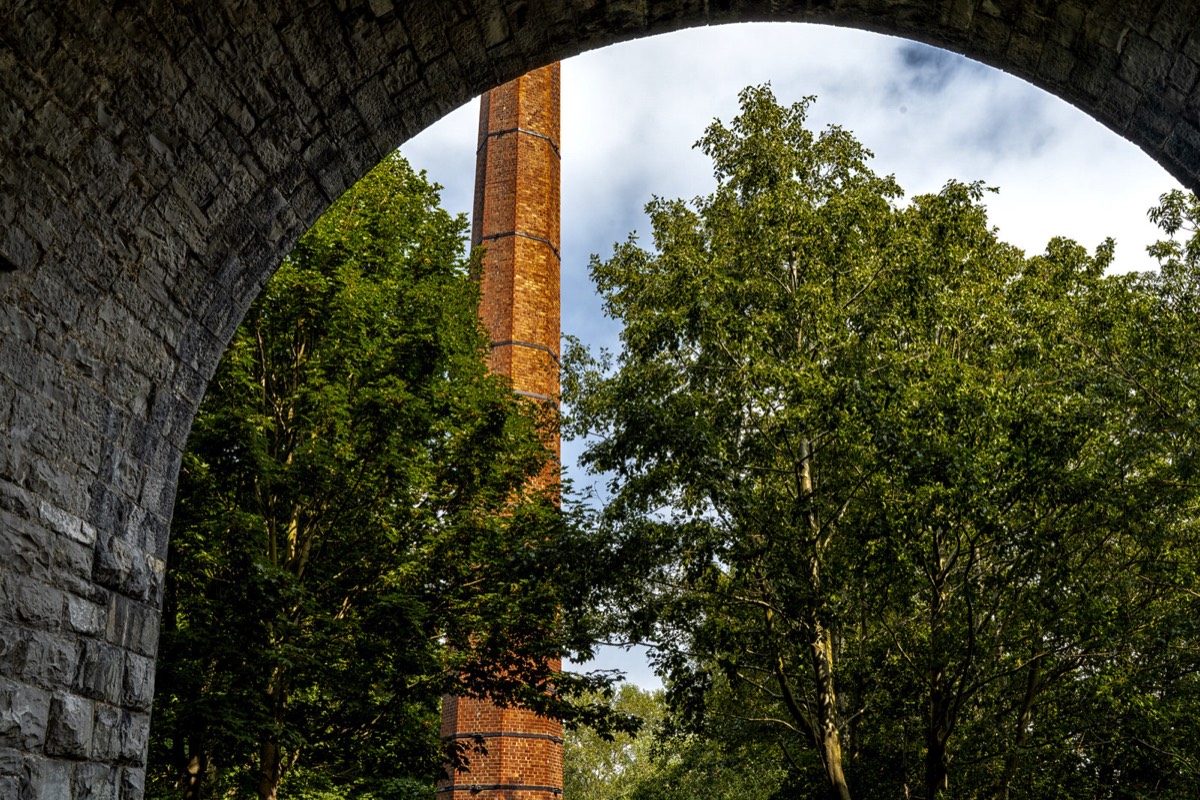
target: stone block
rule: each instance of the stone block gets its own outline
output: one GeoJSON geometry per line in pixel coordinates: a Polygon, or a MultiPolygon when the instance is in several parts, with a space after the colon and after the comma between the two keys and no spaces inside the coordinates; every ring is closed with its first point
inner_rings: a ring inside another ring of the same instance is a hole
{"type": "Polygon", "coordinates": [[[1010,40],[1005,56],[1014,66],[1024,74],[1033,73],[1041,60],[1043,45],[1042,40],[1019,35],[1010,40]]]}
{"type": "Polygon", "coordinates": [[[121,793],[120,800],[140,800],[144,797],[145,767],[125,767],[122,771],[121,793]]]}
{"type": "Polygon", "coordinates": [[[23,670],[27,660],[28,646],[28,638],[24,629],[18,626],[0,622],[0,674],[12,676],[19,675],[23,670]]]}
{"type": "Polygon", "coordinates": [[[1156,97],[1144,98],[1135,111],[1131,126],[1145,142],[1156,150],[1162,147],[1171,131],[1171,113],[1156,97]]]}
{"type": "Polygon", "coordinates": [[[118,761],[121,750],[121,725],[122,713],[120,709],[115,706],[96,702],[91,756],[93,760],[113,763],[118,761]]]}
{"type": "Polygon", "coordinates": [[[87,763],[81,763],[75,770],[75,779],[73,785],[74,793],[71,800],[120,800],[120,784],[122,768],[105,764],[87,763]]]}
{"type": "Polygon", "coordinates": [[[1104,118],[1110,125],[1123,127],[1129,122],[1141,98],[1141,93],[1134,87],[1128,84],[1114,79],[1105,88],[1097,104],[1098,110],[1104,114],[1104,118]]]}
{"type": "Polygon", "coordinates": [[[1137,87],[1143,87],[1151,83],[1162,80],[1166,75],[1171,62],[1166,52],[1152,40],[1138,34],[1131,33],[1127,36],[1121,55],[1120,77],[1126,82],[1137,87]]]}
{"type": "Polygon", "coordinates": [[[91,526],[86,524],[78,517],[43,500],[39,504],[39,515],[41,519],[51,530],[67,536],[85,545],[93,544],[96,530],[91,526]]]}
{"type": "Polygon", "coordinates": [[[77,642],[71,638],[58,635],[34,631],[25,631],[24,636],[26,648],[25,652],[26,660],[20,675],[34,685],[49,689],[66,687],[70,685],[76,670],[78,650],[77,642]]]}
{"type": "Polygon", "coordinates": [[[73,690],[86,697],[112,703],[119,702],[121,694],[124,662],[122,650],[100,641],[91,639],[81,641],[76,673],[73,683],[73,690]]]}
{"type": "Polygon", "coordinates": [[[106,618],[106,607],[91,600],[68,594],[65,619],[66,629],[71,632],[92,636],[100,634],[104,629],[106,618]]]}
{"type": "Polygon", "coordinates": [[[1176,58],[1169,75],[1169,81],[1176,88],[1186,93],[1190,92],[1196,84],[1200,69],[1194,61],[1186,56],[1181,55],[1176,58]]]}
{"type": "Polygon", "coordinates": [[[20,795],[21,800],[78,800],[72,793],[72,781],[75,763],[56,759],[33,757],[26,760],[20,795]]]}
{"type": "Polygon", "coordinates": [[[146,713],[134,713],[124,712],[122,716],[119,759],[122,763],[137,766],[145,766],[145,750],[149,735],[150,725],[150,715],[146,713]]]}
{"type": "Polygon", "coordinates": [[[1185,36],[1194,28],[1196,8],[1190,0],[1161,0],[1161,4],[1149,32],[1150,37],[1165,47],[1171,47],[1178,46],[1181,38],[1185,36]]]}
{"type": "Polygon", "coordinates": [[[154,659],[138,655],[131,652],[126,654],[126,664],[123,683],[122,704],[127,708],[142,711],[149,711],[152,705],[154,689],[155,665],[154,659]]]}
{"type": "MultiPolygon", "coordinates": [[[[110,537],[127,527],[131,510],[131,503],[113,491],[109,485],[101,481],[96,481],[90,488],[90,498],[87,516],[90,521],[98,530],[97,541],[99,541],[99,531],[104,531],[110,537]]],[[[123,428],[123,421],[118,413],[112,413],[106,423],[108,428],[123,428]]],[[[113,459],[111,443],[106,441],[101,457],[101,463],[110,464],[113,459]]],[[[106,439],[120,435],[120,429],[108,432],[106,439]]]]}
{"type": "Polygon", "coordinates": [[[160,624],[160,616],[157,609],[114,593],[110,598],[106,636],[108,642],[147,657],[153,657],[157,650],[160,624]]]}
{"type": "Polygon", "coordinates": [[[39,752],[45,743],[50,707],[50,693],[37,688],[0,679],[0,747],[9,747],[28,752],[39,752]]]}
{"type": "Polygon", "coordinates": [[[85,545],[61,535],[53,537],[51,544],[51,562],[59,588],[78,594],[89,595],[95,591],[92,579],[94,560],[94,546],[85,545]]]}
{"type": "Polygon", "coordinates": [[[98,536],[94,552],[93,577],[102,586],[143,601],[150,599],[156,592],[161,581],[156,573],[157,565],[152,565],[150,555],[140,548],[104,530],[98,536]]]}
{"type": "Polygon", "coordinates": [[[0,748],[0,775],[11,776],[20,776],[24,762],[24,758],[21,752],[15,749],[9,748],[0,748]]]}
{"type": "Polygon", "coordinates": [[[81,759],[88,757],[91,751],[94,715],[94,706],[92,701],[78,696],[61,694],[52,696],[45,749],[47,755],[81,759]]]}
{"type": "Polygon", "coordinates": [[[1041,59],[1037,68],[1037,75],[1049,86],[1059,86],[1065,84],[1068,80],[1075,62],[1074,57],[1068,49],[1055,43],[1049,43],[1041,50],[1041,59]]]}
{"type": "MultiPolygon", "coordinates": [[[[4,602],[3,614],[11,618],[16,615],[18,602],[15,593],[19,586],[7,578],[14,574],[28,575],[37,578],[48,578],[50,573],[50,539],[52,535],[46,529],[0,509],[0,562],[3,566],[0,570],[0,597],[4,602]]],[[[4,365],[0,363],[0,373],[4,365]]]]}
{"type": "Polygon", "coordinates": [[[35,266],[41,256],[42,248],[21,228],[12,224],[0,237],[0,252],[4,253],[5,259],[17,269],[30,270],[35,266]]]}
{"type": "Polygon", "coordinates": [[[91,756],[94,761],[139,766],[144,766],[146,744],[149,734],[150,717],[148,713],[131,712],[106,704],[96,704],[91,756]]]}

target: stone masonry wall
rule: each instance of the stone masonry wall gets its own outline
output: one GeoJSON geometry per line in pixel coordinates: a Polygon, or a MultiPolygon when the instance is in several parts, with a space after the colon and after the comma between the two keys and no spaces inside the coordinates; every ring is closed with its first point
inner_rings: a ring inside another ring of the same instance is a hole
{"type": "Polygon", "coordinates": [[[168,529],[180,456],[199,398],[244,310],[296,239],[337,196],[389,151],[454,106],[534,68],[593,47],[688,26],[752,20],[806,21],[855,26],[934,43],[1012,72],[1068,100],[1138,145],[1189,187],[1200,188],[1200,2],[1196,0],[344,0],[139,0],[0,0],[0,798],[140,798],[168,529]]]}

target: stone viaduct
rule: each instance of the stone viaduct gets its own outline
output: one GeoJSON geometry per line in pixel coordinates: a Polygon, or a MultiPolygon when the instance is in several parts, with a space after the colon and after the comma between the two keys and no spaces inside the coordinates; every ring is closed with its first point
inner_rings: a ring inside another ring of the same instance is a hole
{"type": "Polygon", "coordinates": [[[1133,142],[1190,188],[1200,187],[1200,0],[137,0],[0,0],[0,798],[141,798],[167,537],[180,452],[208,378],[248,304],[297,238],[335,198],[389,151],[453,107],[535,67],[613,42],[697,25],[760,20],[814,22],[858,27],[929,42],[1009,71],[1069,101],[1133,142]]]}

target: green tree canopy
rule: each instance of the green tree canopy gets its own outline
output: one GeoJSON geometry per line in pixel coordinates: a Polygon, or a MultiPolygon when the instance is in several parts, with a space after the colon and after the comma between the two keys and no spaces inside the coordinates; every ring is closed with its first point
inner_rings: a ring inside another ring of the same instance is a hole
{"type": "Polygon", "coordinates": [[[150,796],[242,796],[274,797],[282,781],[348,796],[409,798],[413,785],[429,790],[444,758],[438,736],[438,698],[445,693],[473,694],[571,716],[561,699],[574,683],[546,666],[567,644],[573,554],[583,552],[553,498],[529,486],[552,460],[541,426],[557,423],[485,370],[486,342],[476,316],[478,297],[464,246],[465,222],[437,208],[438,189],[394,154],[342,197],[303,237],[247,313],[202,402],[184,458],[171,541],[149,781],[150,796]]]}
{"type": "Polygon", "coordinates": [[[624,326],[616,362],[572,348],[565,387],[574,435],[590,438],[583,460],[611,478],[605,520],[613,535],[612,571],[624,569],[630,583],[609,599],[624,635],[656,644],[673,716],[686,731],[715,731],[713,717],[775,729],[791,775],[778,797],[1025,796],[1174,796],[1196,783],[1196,738],[1181,708],[1194,708],[1197,650],[1194,623],[1197,486],[1188,466],[1195,460],[1195,358],[1177,358],[1191,342],[1166,321],[1162,302],[1195,319],[1196,297],[1177,288],[1195,279],[1105,278],[1112,242],[1092,253],[1059,238],[1034,258],[1003,242],[986,220],[983,185],[957,183],[903,205],[896,181],[871,172],[869,151],[841,127],[814,133],[804,125],[812,98],[784,107],[762,86],[741,93],[741,113],[727,126],[716,121],[697,144],[713,161],[717,189],[692,203],[657,198],[648,205],[654,249],[630,239],[590,268],[610,315],[624,326]],[[1156,397],[1162,369],[1178,377],[1156,397]]]}
{"type": "MultiPolygon", "coordinates": [[[[624,733],[605,737],[586,727],[567,731],[564,744],[564,796],[576,800],[692,800],[701,796],[713,800],[739,800],[771,797],[788,777],[775,745],[779,732],[724,716],[712,715],[707,723],[720,729],[697,732],[682,731],[670,723],[662,690],[648,692],[631,685],[623,685],[609,702],[614,711],[641,719],[645,726],[635,735],[624,733]]],[[[719,702],[720,692],[713,692],[709,699],[719,702]]]]}

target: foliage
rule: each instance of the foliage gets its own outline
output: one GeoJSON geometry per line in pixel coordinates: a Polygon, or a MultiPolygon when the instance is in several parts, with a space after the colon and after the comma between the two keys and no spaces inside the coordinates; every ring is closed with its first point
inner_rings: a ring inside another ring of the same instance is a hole
{"type": "MultiPolygon", "coordinates": [[[[774,729],[790,774],[779,797],[1177,796],[1196,780],[1195,691],[1198,645],[1192,611],[1197,591],[1195,378],[1196,260],[1191,246],[1163,247],[1163,277],[1104,277],[1113,243],[1091,254],[1063,239],[1032,259],[998,239],[985,216],[982,185],[956,183],[902,206],[896,183],[869,170],[870,152],[840,127],[814,134],[803,125],[811,99],[783,108],[766,87],[741,94],[741,113],[728,127],[715,121],[697,145],[712,158],[718,187],[692,204],[656,198],[648,205],[654,250],[629,240],[590,267],[610,315],[625,325],[617,360],[572,347],[564,386],[575,436],[590,437],[584,460],[612,478],[604,520],[613,538],[610,570],[628,578],[608,600],[621,634],[655,643],[673,717],[684,731],[736,744],[713,720],[774,729]]],[[[1196,207],[1167,198],[1158,215],[1183,227],[1196,207]]]]}
{"type": "Polygon", "coordinates": [[[563,750],[564,795],[579,800],[615,800],[641,796],[631,792],[643,776],[651,771],[650,750],[654,730],[663,716],[662,692],[648,692],[626,683],[611,697],[598,696],[596,700],[608,703],[614,710],[639,718],[642,728],[636,733],[621,733],[606,736],[585,726],[565,731],[563,750]]]}
{"type": "Polygon", "coordinates": [[[564,795],[575,800],[691,800],[698,797],[726,800],[773,797],[786,775],[772,746],[776,732],[743,724],[725,717],[709,719],[709,723],[723,729],[699,734],[678,730],[669,721],[662,691],[647,692],[625,684],[611,700],[613,710],[642,719],[644,726],[635,736],[623,733],[607,737],[585,728],[567,732],[564,745],[564,795]]]}
{"type": "Polygon", "coordinates": [[[553,462],[541,427],[555,422],[485,370],[486,342],[476,317],[477,291],[463,247],[465,222],[437,208],[437,188],[393,155],[339,200],[300,241],[250,309],[219,367],[197,416],[183,461],[171,546],[148,784],[149,796],[275,796],[282,780],[293,796],[412,797],[418,785],[430,789],[445,757],[438,739],[438,699],[444,692],[473,694],[572,716],[563,698],[579,680],[553,674],[547,664],[567,643],[573,553],[585,552],[552,498],[529,482],[553,462]]]}

